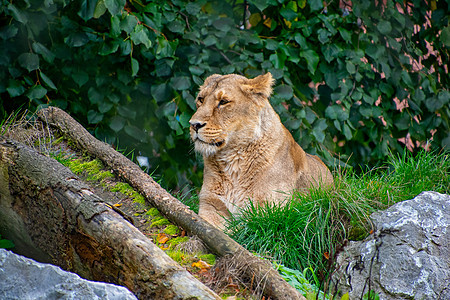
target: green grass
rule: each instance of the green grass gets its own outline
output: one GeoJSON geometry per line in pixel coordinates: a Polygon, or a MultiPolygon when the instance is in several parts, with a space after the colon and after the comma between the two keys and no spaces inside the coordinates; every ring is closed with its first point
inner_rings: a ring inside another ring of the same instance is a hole
{"type": "Polygon", "coordinates": [[[241,211],[240,215],[234,215],[228,222],[227,231],[232,238],[252,251],[271,257],[289,268],[300,270],[311,268],[313,272],[306,274],[307,280],[315,280],[311,274],[316,274],[320,279],[325,279],[333,267],[335,253],[343,244],[345,239],[356,240],[365,238],[372,229],[369,217],[372,212],[385,209],[400,201],[411,199],[424,191],[435,191],[443,193],[450,193],[450,165],[449,154],[421,151],[415,157],[407,153],[403,155],[391,155],[388,161],[381,167],[359,174],[348,171],[340,171],[335,174],[335,188],[329,189],[313,188],[308,195],[296,194],[287,205],[268,205],[257,207],[252,205],[241,211]]]}

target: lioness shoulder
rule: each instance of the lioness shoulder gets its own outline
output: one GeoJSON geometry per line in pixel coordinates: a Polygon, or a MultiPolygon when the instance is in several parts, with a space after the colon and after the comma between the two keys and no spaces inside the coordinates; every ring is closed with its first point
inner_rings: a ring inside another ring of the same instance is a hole
{"type": "Polygon", "coordinates": [[[203,155],[204,161],[203,183],[199,197],[200,202],[199,215],[215,226],[223,228],[224,217],[249,204],[250,198],[254,203],[261,204],[265,202],[283,202],[289,193],[295,190],[309,188],[313,185],[321,184],[325,186],[334,184],[331,173],[324,163],[316,156],[306,154],[293,138],[289,131],[283,126],[278,115],[269,103],[269,98],[272,92],[273,79],[271,73],[251,79],[235,74],[225,75],[213,75],[207,78],[201,87],[196,100],[197,109],[190,121],[190,134],[196,150],[203,155]]]}

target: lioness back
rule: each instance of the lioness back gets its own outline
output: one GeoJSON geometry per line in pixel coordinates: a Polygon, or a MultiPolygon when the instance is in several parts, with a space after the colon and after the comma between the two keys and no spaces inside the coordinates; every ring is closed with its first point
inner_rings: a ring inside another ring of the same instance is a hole
{"type": "Polygon", "coordinates": [[[249,204],[250,200],[258,204],[266,202],[282,202],[294,190],[302,189],[306,191],[310,186],[321,184],[325,186],[334,184],[331,172],[317,156],[306,154],[295,141],[290,133],[282,124],[279,117],[270,104],[269,99],[272,92],[273,79],[270,73],[250,79],[235,74],[225,75],[213,75],[207,78],[201,87],[196,100],[197,110],[190,120],[190,132],[196,150],[202,154],[204,159],[204,168],[203,183],[199,197],[200,202],[199,215],[215,226],[223,228],[224,218],[249,204]]]}

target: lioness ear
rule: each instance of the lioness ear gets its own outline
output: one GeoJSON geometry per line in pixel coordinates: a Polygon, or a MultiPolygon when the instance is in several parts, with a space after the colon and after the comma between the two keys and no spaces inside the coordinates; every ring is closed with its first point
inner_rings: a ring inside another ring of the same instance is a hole
{"type": "Polygon", "coordinates": [[[259,94],[266,98],[269,98],[272,93],[272,85],[274,84],[274,80],[270,72],[267,73],[259,76],[253,79],[249,79],[245,85],[244,86],[245,90],[250,93],[259,94]]]}

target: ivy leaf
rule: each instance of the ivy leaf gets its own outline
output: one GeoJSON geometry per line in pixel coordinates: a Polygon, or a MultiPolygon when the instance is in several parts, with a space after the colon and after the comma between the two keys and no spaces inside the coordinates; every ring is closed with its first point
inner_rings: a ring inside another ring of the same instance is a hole
{"type": "Polygon", "coordinates": [[[293,96],[293,90],[291,86],[283,84],[278,86],[274,89],[274,94],[275,94],[279,97],[284,100],[290,100],[293,96]]]}
{"type": "Polygon", "coordinates": [[[176,21],[170,22],[167,26],[167,27],[171,32],[178,33],[184,33],[185,27],[184,23],[178,20],[174,20],[176,21]]]}
{"type": "Polygon", "coordinates": [[[346,124],[344,124],[343,128],[343,132],[346,139],[349,141],[352,139],[352,133],[350,127],[346,124]]]}
{"type": "Polygon", "coordinates": [[[309,48],[306,40],[298,31],[294,36],[294,40],[298,43],[301,48],[301,49],[305,50],[309,48]]]}
{"type": "Polygon", "coordinates": [[[79,11],[78,10],[78,15],[85,21],[87,21],[92,18],[93,18],[95,9],[97,5],[97,0],[83,0],[81,3],[81,7],[79,11]]]}
{"type": "Polygon", "coordinates": [[[346,64],[346,68],[350,75],[351,74],[355,74],[356,72],[356,68],[354,64],[351,61],[347,61],[346,64]]]}
{"type": "Polygon", "coordinates": [[[291,21],[295,19],[297,16],[297,3],[294,1],[289,1],[287,5],[285,7],[281,8],[280,12],[281,16],[287,20],[287,21],[291,21]]]}
{"type": "Polygon", "coordinates": [[[117,112],[123,117],[127,119],[131,119],[134,120],[136,116],[136,111],[133,110],[125,106],[118,106],[117,108],[117,112]]]}
{"type": "Polygon", "coordinates": [[[347,43],[351,43],[351,40],[352,36],[351,32],[343,28],[340,28],[338,29],[341,36],[344,40],[347,43]]]}
{"type": "Polygon", "coordinates": [[[64,41],[68,46],[73,47],[80,47],[86,44],[89,40],[87,35],[83,32],[76,32],[69,35],[69,36],[64,39],[64,41]]]}
{"type": "Polygon", "coordinates": [[[197,1],[195,2],[189,2],[186,6],[186,11],[190,14],[196,16],[200,11],[202,7],[202,4],[197,1]]]}
{"type": "Polygon", "coordinates": [[[42,55],[42,57],[48,62],[52,64],[55,58],[55,55],[43,45],[41,43],[35,42],[32,44],[32,48],[35,53],[42,55]]]}
{"type": "Polygon", "coordinates": [[[103,101],[98,104],[99,112],[103,114],[111,110],[113,106],[113,104],[106,101],[103,101]]]}
{"type": "Polygon", "coordinates": [[[131,58],[131,66],[132,72],[131,76],[134,77],[136,76],[139,70],[139,63],[135,58],[131,58]]]}
{"type": "Polygon", "coordinates": [[[438,96],[435,96],[426,100],[425,103],[426,106],[430,112],[434,112],[442,108],[443,106],[449,102],[449,98],[450,96],[448,92],[449,91],[443,91],[438,94],[438,96]]]}
{"type": "Polygon", "coordinates": [[[268,7],[268,1],[264,0],[251,0],[250,3],[254,4],[261,12],[268,7]]]}
{"type": "Polygon", "coordinates": [[[112,37],[116,38],[119,37],[119,36],[121,32],[121,25],[120,18],[117,16],[112,16],[111,19],[111,27],[110,32],[112,36],[112,37]]]}
{"type": "Polygon", "coordinates": [[[40,74],[41,78],[45,84],[51,88],[51,89],[56,90],[57,90],[56,86],[55,85],[51,79],[41,71],[40,74]]]}
{"type": "Polygon", "coordinates": [[[104,94],[103,94],[93,87],[90,87],[88,91],[88,97],[90,101],[91,104],[97,104],[104,100],[104,94]]]}
{"type": "Polygon", "coordinates": [[[389,34],[392,30],[392,27],[390,22],[385,20],[382,20],[378,23],[377,28],[381,34],[385,35],[389,34]]]}
{"type": "Polygon", "coordinates": [[[105,0],[100,0],[98,1],[93,14],[93,17],[97,19],[101,17],[106,11],[105,0]]]}
{"type": "Polygon", "coordinates": [[[21,23],[26,24],[27,24],[28,20],[27,16],[21,11],[14,6],[14,5],[10,3],[8,6],[8,9],[11,13],[15,20],[16,20],[21,23]]]}
{"type": "Polygon", "coordinates": [[[152,44],[146,32],[147,31],[144,27],[143,25],[138,25],[135,29],[131,34],[130,36],[135,45],[141,44],[145,45],[145,46],[147,49],[151,47],[152,44]]]}
{"type": "Polygon", "coordinates": [[[100,113],[93,110],[89,110],[87,113],[87,117],[89,125],[90,124],[97,124],[103,120],[103,114],[100,113]]]}
{"type": "Polygon", "coordinates": [[[9,82],[9,86],[6,89],[10,96],[11,97],[16,97],[22,95],[25,91],[25,89],[22,84],[18,81],[14,80],[10,80],[9,82]]]}
{"type": "Polygon", "coordinates": [[[400,131],[405,130],[406,130],[410,127],[411,123],[411,118],[409,114],[404,112],[403,112],[399,118],[398,116],[395,120],[395,125],[400,131]]]}
{"type": "Polygon", "coordinates": [[[319,10],[323,8],[323,1],[321,0],[308,0],[308,2],[312,11],[314,11],[319,10]]]}
{"type": "Polygon", "coordinates": [[[447,47],[450,47],[450,25],[442,29],[442,30],[441,34],[439,38],[442,43],[447,47]]]}
{"type": "Polygon", "coordinates": [[[118,132],[124,127],[125,123],[125,119],[120,116],[116,116],[112,117],[109,123],[109,126],[113,131],[118,132]]]}
{"type": "Polygon", "coordinates": [[[39,56],[33,53],[23,53],[18,57],[18,61],[20,66],[26,69],[30,72],[39,68],[39,56]]]}
{"type": "Polygon", "coordinates": [[[30,100],[36,99],[40,99],[44,97],[46,95],[47,91],[45,88],[40,85],[36,85],[29,90],[26,95],[30,100]]]}
{"type": "Polygon", "coordinates": [[[319,55],[313,50],[305,50],[307,51],[302,51],[300,52],[300,56],[305,58],[307,62],[307,67],[310,73],[314,75],[318,64],[319,62],[319,55]]]}
{"type": "Polygon", "coordinates": [[[317,122],[316,122],[314,127],[312,131],[312,133],[315,137],[316,139],[319,143],[323,143],[325,136],[324,130],[328,127],[326,123],[326,120],[322,119],[317,122]]]}
{"type": "Polygon", "coordinates": [[[189,121],[191,117],[190,115],[185,112],[184,112],[180,115],[179,120],[179,122],[183,128],[189,128],[190,126],[189,121]]]}
{"type": "Polygon", "coordinates": [[[111,14],[112,16],[117,15],[121,12],[124,7],[126,3],[126,0],[104,0],[105,4],[106,7],[111,14]]]}
{"type": "Polygon", "coordinates": [[[129,34],[134,31],[135,27],[137,26],[138,22],[134,16],[127,14],[125,18],[121,21],[120,25],[121,29],[125,31],[128,35],[129,34]]]}
{"type": "Polygon", "coordinates": [[[174,89],[179,90],[185,90],[190,88],[191,87],[191,83],[189,78],[186,76],[181,76],[177,77],[173,77],[171,80],[171,84],[174,89]]]}
{"type": "Polygon", "coordinates": [[[151,93],[153,97],[156,101],[157,103],[161,103],[165,102],[169,99],[171,98],[171,91],[167,84],[163,84],[165,83],[158,85],[153,85],[151,88],[151,93]]]}
{"type": "Polygon", "coordinates": [[[12,24],[2,28],[0,31],[0,38],[4,39],[2,40],[7,40],[16,36],[18,31],[18,28],[12,24]]]}
{"type": "Polygon", "coordinates": [[[83,71],[79,70],[71,74],[71,76],[76,83],[77,83],[79,87],[82,87],[89,79],[89,77],[87,73],[83,71]]]}
{"type": "Polygon", "coordinates": [[[269,50],[273,51],[278,49],[279,43],[280,42],[270,39],[266,39],[265,46],[266,49],[269,50]]]}

